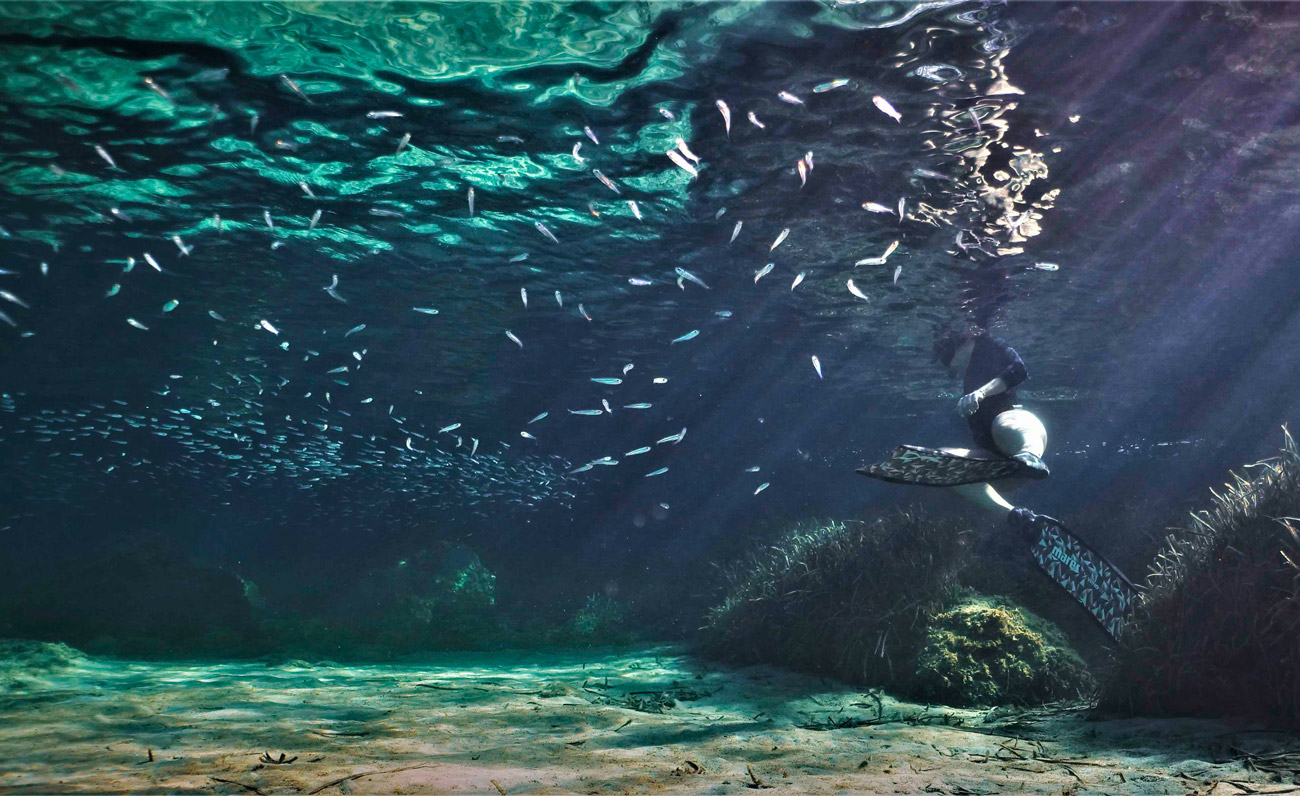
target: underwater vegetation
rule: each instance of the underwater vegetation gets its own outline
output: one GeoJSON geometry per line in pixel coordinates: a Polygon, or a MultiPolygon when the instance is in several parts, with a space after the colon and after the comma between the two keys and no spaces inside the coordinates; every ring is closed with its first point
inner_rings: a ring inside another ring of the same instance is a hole
{"type": "Polygon", "coordinates": [[[962,571],[974,560],[965,539],[970,528],[957,520],[933,519],[914,509],[869,521],[800,523],[781,540],[755,551],[724,572],[729,586],[724,600],[707,613],[702,646],[705,653],[733,663],[768,663],[924,698],[942,699],[950,705],[1034,704],[1083,693],[1090,681],[1082,661],[1070,650],[1062,634],[1048,623],[1002,600],[986,599],[963,588],[962,571]]]}
{"type": "Polygon", "coordinates": [[[1210,508],[1192,513],[1190,523],[1168,535],[1145,580],[1145,594],[1121,640],[1114,671],[1103,687],[1100,706],[1113,711],[1154,715],[1243,716],[1277,727],[1300,728],[1300,533],[1300,453],[1292,436],[1284,430],[1284,446],[1278,457],[1248,466],[1259,473],[1251,480],[1235,474],[1223,493],[1214,492],[1210,508]]]}
{"type": "Polygon", "coordinates": [[[1056,626],[1003,600],[973,594],[930,620],[925,647],[917,661],[915,690],[927,700],[952,705],[1036,705],[1064,699],[1075,699],[1088,695],[1096,685],[1086,665],[1056,626]]]}

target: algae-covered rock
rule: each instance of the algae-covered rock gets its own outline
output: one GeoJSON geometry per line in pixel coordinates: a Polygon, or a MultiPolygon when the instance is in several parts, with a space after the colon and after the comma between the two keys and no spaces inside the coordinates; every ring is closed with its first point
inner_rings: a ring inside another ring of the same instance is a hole
{"type": "Polygon", "coordinates": [[[569,621],[566,628],[569,634],[578,640],[590,643],[611,643],[625,639],[627,621],[626,610],[622,603],[604,595],[592,594],[586,601],[583,606],[569,621]]]}
{"type": "Polygon", "coordinates": [[[20,639],[0,639],[0,690],[18,690],[33,686],[44,676],[57,673],[86,663],[89,659],[84,654],[64,644],[20,639]]]}
{"type": "Polygon", "coordinates": [[[363,635],[386,647],[423,649],[462,646],[489,637],[496,626],[495,609],[495,575],[487,569],[473,551],[463,546],[449,543],[423,550],[370,574],[360,587],[363,635]]]}
{"type": "Polygon", "coordinates": [[[956,519],[931,518],[919,510],[893,513],[866,521],[800,522],[775,541],[756,545],[750,554],[724,570],[725,599],[708,611],[700,648],[707,654],[735,664],[775,664],[799,671],[832,676],[856,684],[908,690],[917,655],[924,645],[927,619],[949,604],[959,571],[968,559],[964,541],[970,527],[956,519]]]}
{"type": "Polygon", "coordinates": [[[999,600],[973,595],[934,617],[927,630],[926,644],[917,662],[915,686],[921,697],[953,706],[1031,705],[1081,696],[1092,688],[1093,682],[1085,663],[1069,646],[1063,634],[1046,620],[999,600]]]}

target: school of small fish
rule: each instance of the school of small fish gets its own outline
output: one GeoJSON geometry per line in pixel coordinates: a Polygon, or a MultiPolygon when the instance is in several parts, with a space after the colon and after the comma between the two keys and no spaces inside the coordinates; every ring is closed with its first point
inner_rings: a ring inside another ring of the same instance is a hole
{"type": "MultiPolygon", "coordinates": [[[[878,310],[843,297],[846,263],[810,262],[809,253],[821,234],[813,219],[791,218],[785,223],[706,205],[731,174],[726,148],[757,137],[777,137],[792,123],[815,118],[825,103],[858,96],[873,127],[896,138],[919,128],[923,112],[901,95],[872,94],[868,78],[827,75],[732,105],[723,97],[694,97],[696,109],[662,106],[640,110],[670,132],[644,147],[645,161],[635,168],[614,154],[636,143],[638,132],[591,112],[552,139],[507,120],[509,132],[491,132],[502,148],[536,158],[535,140],[550,140],[545,156],[571,175],[563,191],[533,203],[524,214],[506,211],[502,190],[478,172],[439,184],[457,160],[427,125],[417,104],[401,109],[353,110],[375,132],[366,158],[429,180],[418,200],[400,194],[365,200],[367,222],[347,213],[330,173],[290,168],[315,142],[279,116],[307,121],[324,108],[330,91],[323,82],[273,73],[280,107],[239,110],[238,132],[269,161],[283,158],[284,182],[296,203],[258,197],[259,210],[204,207],[160,236],[137,232],[157,210],[132,201],[105,202],[94,213],[97,222],[131,232],[94,299],[109,299],[124,345],[148,345],[179,324],[201,321],[215,351],[240,351],[220,359],[228,369],[205,384],[182,372],[154,389],[157,402],[138,406],[112,398],[90,410],[43,416],[32,411],[0,426],[0,442],[20,431],[43,444],[81,423],[112,444],[149,433],[179,441],[188,456],[219,463],[245,481],[257,475],[292,474],[305,486],[347,477],[357,462],[409,471],[477,472],[484,479],[467,500],[503,498],[528,505],[546,497],[574,499],[572,475],[621,471],[620,458],[644,457],[634,474],[660,483],[691,477],[687,428],[598,452],[581,465],[550,451],[576,428],[605,428],[637,413],[648,425],[677,397],[660,368],[683,367],[745,324],[743,303],[714,305],[657,334],[645,334],[642,346],[663,353],[637,367],[630,351],[584,373],[583,391],[511,418],[509,434],[489,434],[480,415],[427,426],[407,418],[421,391],[391,403],[357,388],[373,362],[416,351],[447,324],[465,323],[463,309],[441,290],[433,265],[409,284],[383,285],[394,292],[387,315],[359,315],[360,296],[384,281],[377,267],[364,271],[338,254],[341,240],[364,240],[376,266],[386,258],[404,257],[378,235],[356,229],[376,219],[411,228],[437,216],[440,224],[455,216],[462,228],[489,230],[503,238],[491,256],[517,273],[519,304],[514,303],[514,285],[474,312],[501,312],[490,330],[496,367],[510,374],[531,367],[529,360],[562,356],[542,331],[540,323],[609,323],[608,303],[622,297],[680,297],[682,314],[711,300],[732,297],[739,288],[783,303],[833,299],[861,314],[878,310]],[[564,296],[541,265],[616,226],[666,235],[682,211],[659,202],[645,185],[651,176],[688,193],[713,222],[710,241],[745,266],[610,262],[604,284],[569,283],[564,296]],[[247,306],[212,309],[192,285],[219,258],[241,250],[271,258],[267,270],[290,272],[305,246],[327,247],[339,266],[312,271],[308,300],[349,319],[322,330],[297,308],[274,306],[250,294],[247,306]],[[377,416],[392,426],[390,435],[356,432],[357,415],[377,416]],[[148,285],[166,285],[147,305],[135,301],[148,285]],[[310,377],[274,363],[300,357],[310,377]],[[300,408],[285,410],[282,396],[301,395],[300,408]],[[204,415],[228,419],[204,425],[204,415]]],[[[849,277],[847,292],[864,303],[872,292],[916,290],[916,269],[898,286],[918,242],[913,226],[948,223],[928,206],[925,194],[884,189],[874,199],[852,198],[873,216],[858,215],[883,252],[857,258],[852,266],[893,265],[892,275],[856,271],[866,290],[849,277]]],[[[79,151],[90,179],[125,181],[150,175],[148,146],[98,132],[79,151]]],[[[793,202],[816,195],[834,178],[839,156],[830,145],[816,158],[807,143],[781,150],[779,187],[793,202]]],[[[194,112],[192,87],[161,75],[149,76],[134,85],[154,106],[169,105],[176,114],[194,112]]],[[[825,351],[790,369],[793,381],[814,389],[837,380],[839,359],[825,351]]],[[[123,452],[85,459],[104,472],[150,465],[145,454],[123,452]]],[[[24,322],[32,304],[11,290],[0,290],[15,317],[0,311],[0,322],[31,335],[24,322]]],[[[978,133],[997,124],[992,104],[963,109],[966,125],[978,133]]],[[[930,167],[905,172],[932,182],[953,182],[954,178],[930,167]]],[[[955,243],[961,252],[991,244],[959,230],[955,243]]],[[[449,221],[441,234],[447,260],[455,260],[449,221]]],[[[1034,223],[1033,210],[1018,213],[1012,233],[1034,223]]],[[[396,363],[398,367],[440,367],[438,361],[396,363]]],[[[1056,263],[1036,262],[1031,270],[1057,271],[1056,263]]],[[[20,400],[5,393],[0,411],[20,400]]],[[[40,262],[39,274],[49,276],[50,262],[40,262]]],[[[680,421],[641,440],[673,431],[680,421]]]]}

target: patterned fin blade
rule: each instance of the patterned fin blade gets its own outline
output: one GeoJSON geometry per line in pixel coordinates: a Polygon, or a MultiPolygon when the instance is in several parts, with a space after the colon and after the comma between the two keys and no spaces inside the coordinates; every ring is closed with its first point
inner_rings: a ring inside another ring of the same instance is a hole
{"type": "Polygon", "coordinates": [[[929,486],[951,486],[983,482],[1019,474],[1025,467],[1012,459],[959,455],[945,450],[904,445],[895,449],[885,461],[859,468],[856,472],[877,479],[894,483],[929,486]]]}
{"type": "Polygon", "coordinates": [[[1137,589],[1122,572],[1063,527],[1052,522],[1042,521],[1038,536],[1032,549],[1033,558],[1049,576],[1080,602],[1114,639],[1118,639],[1138,597],[1137,589]]]}

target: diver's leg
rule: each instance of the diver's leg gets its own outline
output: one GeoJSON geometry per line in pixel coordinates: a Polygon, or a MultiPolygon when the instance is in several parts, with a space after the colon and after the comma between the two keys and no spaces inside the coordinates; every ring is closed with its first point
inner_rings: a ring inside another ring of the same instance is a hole
{"type": "Polygon", "coordinates": [[[994,443],[1002,454],[1019,461],[1027,466],[1031,475],[1038,478],[1045,478],[1051,473],[1041,458],[1045,451],[1047,437],[1046,430],[1041,421],[1032,413],[1024,409],[1016,408],[1000,413],[993,421],[991,431],[994,443]]]}
{"type": "Polygon", "coordinates": [[[1004,499],[990,483],[976,483],[950,487],[951,490],[963,498],[981,508],[995,513],[1003,517],[1015,507],[1004,499]]]}

